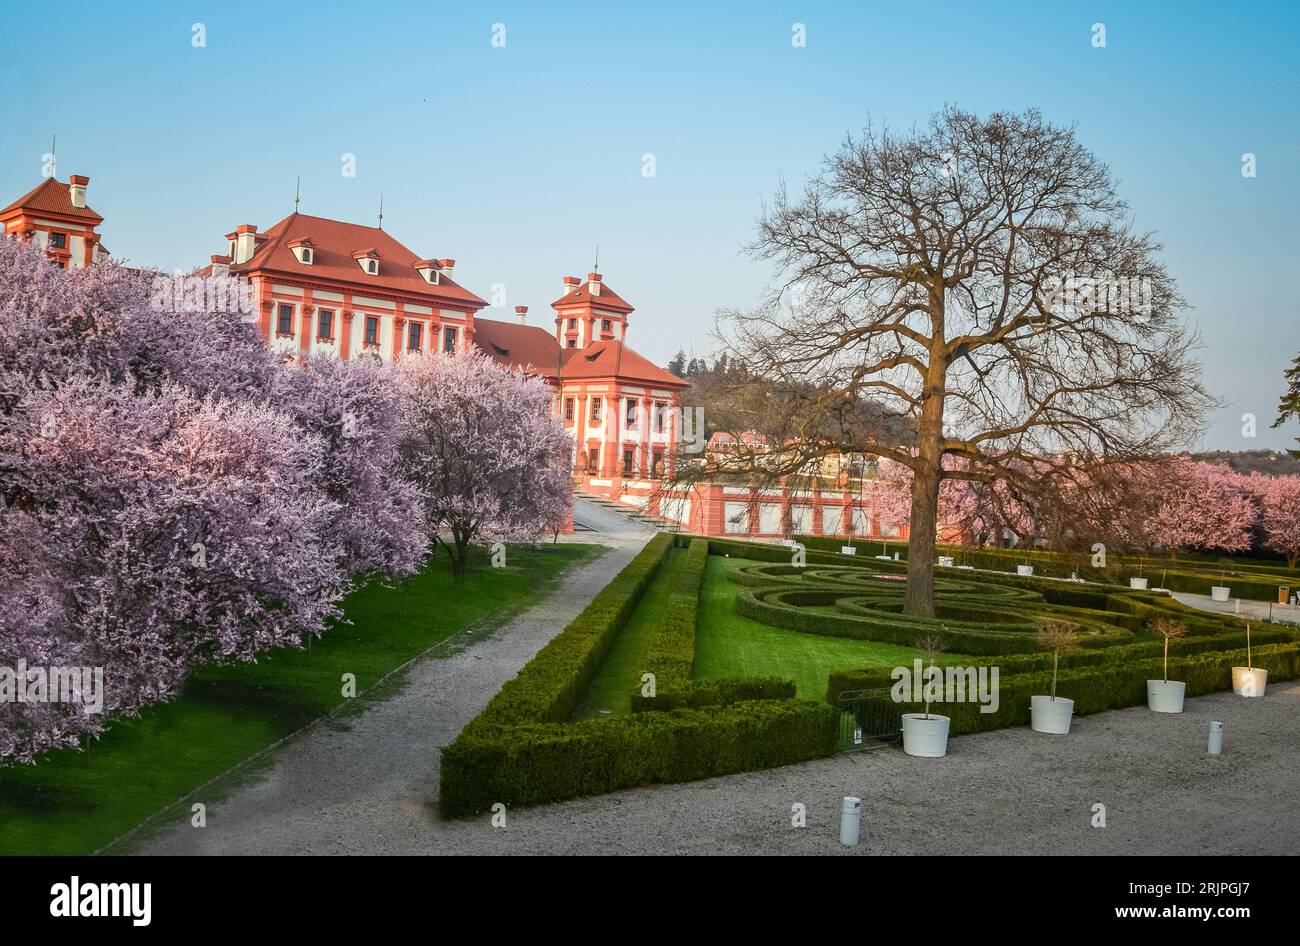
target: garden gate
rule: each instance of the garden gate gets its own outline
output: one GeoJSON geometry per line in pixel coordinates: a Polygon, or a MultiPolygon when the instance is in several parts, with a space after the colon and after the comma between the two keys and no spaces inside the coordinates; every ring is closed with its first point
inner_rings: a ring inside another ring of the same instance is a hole
{"type": "Polygon", "coordinates": [[[842,752],[876,748],[896,743],[901,738],[901,711],[899,705],[875,692],[872,696],[866,695],[873,691],[856,690],[842,692],[837,700],[838,718],[837,750],[842,752]]]}

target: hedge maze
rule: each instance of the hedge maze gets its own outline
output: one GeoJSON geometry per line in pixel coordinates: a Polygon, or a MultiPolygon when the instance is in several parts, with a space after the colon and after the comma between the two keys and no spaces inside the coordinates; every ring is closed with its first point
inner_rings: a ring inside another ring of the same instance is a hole
{"type": "MultiPolygon", "coordinates": [[[[810,538],[803,568],[792,565],[790,549],[779,546],[660,534],[512,680],[441,754],[440,808],[449,817],[488,811],[493,804],[532,805],[648,784],[678,782],[799,762],[832,754],[836,748],[839,696],[853,690],[855,699],[891,701],[889,667],[830,672],[827,703],[796,699],[793,681],[761,677],[703,680],[693,679],[700,593],[708,555],[725,555],[747,563],[726,573],[736,586],[735,609],[741,616],[788,631],[914,646],[922,636],[938,636],[946,649],[943,663],[998,667],[1000,700],[997,712],[982,712],[977,702],[943,704],[954,735],[1028,723],[1030,695],[1047,692],[1053,657],[1040,649],[1034,636],[1047,622],[1069,623],[1078,633],[1078,646],[1062,653],[1057,693],[1075,700],[1076,716],[1145,702],[1147,680],[1163,675],[1163,643],[1147,630],[1153,617],[1171,616],[1187,625],[1188,636],[1170,642],[1169,678],[1186,682],[1188,697],[1231,688],[1231,666],[1247,664],[1245,625],[1235,617],[1194,610],[1159,592],[1133,590],[1122,585],[1018,576],[1012,572],[1026,553],[975,549],[980,569],[940,567],[936,575],[936,618],[922,619],[902,615],[905,561],[845,556],[810,538]],[[573,720],[574,712],[624,623],[639,605],[657,571],[670,553],[686,559],[652,603],[658,619],[644,659],[654,687],[629,679],[636,691],[628,714],[573,720]]],[[[1268,669],[1271,681],[1300,677],[1300,633],[1278,625],[1256,624],[1251,637],[1253,666],[1268,669]]],[[[1069,561],[1036,551],[1036,571],[1069,571],[1069,561]]],[[[1253,594],[1276,585],[1277,575],[1259,574],[1242,579],[1253,594]]],[[[1179,579],[1200,582],[1201,562],[1179,579]]]]}

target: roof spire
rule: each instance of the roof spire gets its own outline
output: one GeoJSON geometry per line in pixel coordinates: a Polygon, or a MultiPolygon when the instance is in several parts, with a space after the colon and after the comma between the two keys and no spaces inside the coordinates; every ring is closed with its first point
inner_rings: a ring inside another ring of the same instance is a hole
{"type": "Polygon", "coordinates": [[[378,218],[378,228],[382,230],[383,212],[383,195],[381,192],[380,198],[378,218]]]}
{"type": "Polygon", "coordinates": [[[297,214],[300,198],[300,187],[301,177],[298,176],[295,188],[294,207],[294,213],[297,214]]]}
{"type": "Polygon", "coordinates": [[[593,272],[599,273],[599,245],[597,242],[595,253],[595,261],[593,267],[593,272]]]}
{"type": "Polygon", "coordinates": [[[50,154],[49,167],[50,170],[49,177],[56,178],[57,174],[56,166],[57,162],[56,153],[57,137],[57,133],[52,133],[52,141],[50,154]]]}

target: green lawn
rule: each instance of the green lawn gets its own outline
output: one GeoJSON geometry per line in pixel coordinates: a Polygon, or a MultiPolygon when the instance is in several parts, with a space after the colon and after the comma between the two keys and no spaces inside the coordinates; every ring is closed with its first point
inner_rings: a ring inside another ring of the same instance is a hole
{"type": "Polygon", "coordinates": [[[573,716],[575,720],[600,715],[602,710],[608,710],[615,714],[624,714],[630,711],[631,693],[641,685],[641,677],[646,668],[645,655],[664,602],[674,578],[685,564],[687,550],[674,548],[670,550],[633,614],[620,631],[573,716]]]}
{"type": "Polygon", "coordinates": [[[256,664],[206,668],[193,673],[178,700],[146,709],[139,719],[118,721],[84,752],[61,750],[47,755],[36,765],[0,769],[0,854],[80,854],[95,850],[230,767],[340,705],[343,673],[353,673],[359,694],[394,669],[471,624],[498,625],[542,597],[565,568],[595,553],[595,546],[567,544],[509,548],[507,568],[491,569],[482,555],[473,562],[464,585],[454,584],[445,556],[437,556],[426,570],[397,588],[373,585],[348,596],[343,609],[353,623],[331,629],[307,651],[284,649],[263,655],[256,664]]]}
{"type": "MultiPolygon", "coordinates": [[[[695,679],[705,679],[744,676],[771,676],[794,680],[799,698],[824,701],[830,672],[874,666],[909,666],[921,653],[911,648],[882,643],[799,633],[766,625],[736,614],[733,599],[742,588],[725,578],[728,571],[756,563],[752,561],[711,555],[708,559],[701,597],[694,672],[695,679]]],[[[955,654],[942,654],[939,663],[972,659],[955,654]]]]}

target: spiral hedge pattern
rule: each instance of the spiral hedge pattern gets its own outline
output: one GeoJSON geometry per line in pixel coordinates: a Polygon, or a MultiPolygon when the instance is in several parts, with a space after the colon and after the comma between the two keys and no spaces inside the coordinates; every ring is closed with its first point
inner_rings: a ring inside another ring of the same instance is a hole
{"type": "MultiPolygon", "coordinates": [[[[766,564],[744,566],[729,572],[730,580],[746,588],[736,599],[737,613],[763,623],[804,633],[871,640],[913,646],[921,636],[939,636],[948,651],[977,655],[1024,653],[1039,649],[1034,635],[1051,621],[1071,625],[1079,635],[1079,647],[1096,648],[1131,642],[1160,603],[1159,596],[1112,587],[1083,586],[1063,581],[1005,576],[942,573],[935,576],[936,615],[933,619],[904,616],[904,564],[880,561],[851,566],[766,564]]],[[[1218,620],[1192,628],[1192,633],[1218,633],[1224,628],[1218,620]]]]}

